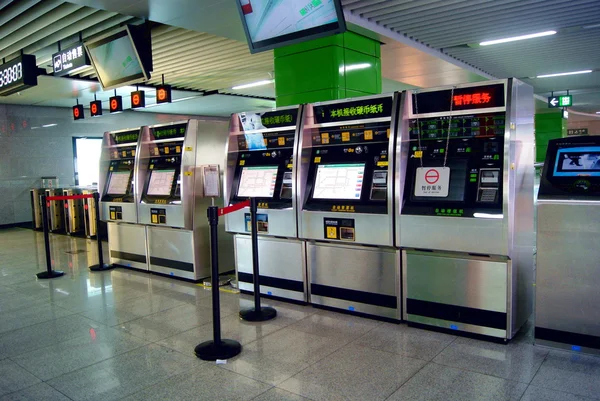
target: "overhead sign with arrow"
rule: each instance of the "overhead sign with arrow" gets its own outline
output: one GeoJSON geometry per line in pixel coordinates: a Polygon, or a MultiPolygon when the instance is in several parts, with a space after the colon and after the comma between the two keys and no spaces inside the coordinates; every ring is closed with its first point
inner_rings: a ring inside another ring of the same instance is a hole
{"type": "Polygon", "coordinates": [[[561,96],[552,96],[547,98],[548,100],[548,108],[568,107],[572,106],[572,95],[563,95],[561,96]]]}

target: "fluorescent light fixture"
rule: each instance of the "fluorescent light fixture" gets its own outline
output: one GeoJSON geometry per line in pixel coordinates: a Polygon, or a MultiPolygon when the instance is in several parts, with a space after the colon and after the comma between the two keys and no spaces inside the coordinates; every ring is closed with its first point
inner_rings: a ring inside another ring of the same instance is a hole
{"type": "Polygon", "coordinates": [[[496,219],[501,219],[503,218],[503,214],[497,214],[479,213],[475,213],[472,215],[476,218],[496,219]]]}
{"type": "Polygon", "coordinates": [[[600,111],[597,111],[596,114],[600,114],[600,111]]]}
{"type": "Polygon", "coordinates": [[[340,67],[339,70],[340,73],[356,70],[366,69],[371,67],[372,65],[369,63],[360,63],[356,64],[353,64],[340,67]]]}
{"type": "Polygon", "coordinates": [[[593,71],[591,70],[580,70],[582,71],[577,71],[560,73],[541,75],[539,75],[535,78],[544,78],[562,76],[572,75],[581,74],[590,73],[593,71]]]}
{"type": "Polygon", "coordinates": [[[556,31],[545,31],[541,32],[532,34],[518,36],[493,40],[481,42],[479,46],[485,46],[497,44],[510,42],[523,40],[535,38],[540,37],[553,35],[557,33],[556,31]]]}
{"type": "Polygon", "coordinates": [[[267,85],[271,84],[275,81],[273,80],[261,80],[263,81],[259,81],[247,84],[232,87],[232,90],[240,90],[250,88],[267,85]]]}
{"type": "Polygon", "coordinates": [[[44,128],[53,127],[59,125],[55,123],[51,123],[53,124],[47,124],[41,126],[44,128]]]}

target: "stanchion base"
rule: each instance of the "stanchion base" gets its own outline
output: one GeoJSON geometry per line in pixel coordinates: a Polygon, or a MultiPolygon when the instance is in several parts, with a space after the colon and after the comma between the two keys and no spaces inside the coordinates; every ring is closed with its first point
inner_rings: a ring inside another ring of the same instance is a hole
{"type": "Polygon", "coordinates": [[[276,317],[277,313],[275,309],[271,307],[261,307],[258,311],[254,308],[249,309],[241,311],[239,313],[240,318],[246,321],[256,322],[259,321],[265,321],[270,320],[276,317]]]}
{"type": "Polygon", "coordinates": [[[240,343],[233,340],[226,339],[222,340],[220,345],[217,345],[213,340],[204,342],[196,346],[194,350],[196,356],[202,360],[213,361],[220,359],[226,360],[240,354],[242,347],[240,343]]]}
{"type": "Polygon", "coordinates": [[[105,271],[113,269],[115,267],[112,265],[105,264],[101,265],[97,264],[95,265],[89,266],[89,270],[92,271],[105,271]]]}
{"type": "Polygon", "coordinates": [[[49,272],[46,271],[38,273],[36,275],[38,279],[49,279],[56,278],[60,277],[64,275],[63,271],[54,270],[49,272]]]}

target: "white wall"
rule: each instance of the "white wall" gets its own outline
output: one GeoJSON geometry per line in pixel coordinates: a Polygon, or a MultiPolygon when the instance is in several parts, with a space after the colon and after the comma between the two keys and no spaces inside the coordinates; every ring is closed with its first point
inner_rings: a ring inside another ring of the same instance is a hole
{"type": "Polygon", "coordinates": [[[41,186],[41,176],[57,176],[61,186],[74,185],[74,172],[72,136],[102,136],[103,132],[182,120],[190,117],[185,116],[127,111],[121,114],[107,115],[93,119],[88,116],[85,120],[73,121],[70,108],[59,108],[24,106],[0,105],[0,226],[32,221],[29,188],[41,186]],[[59,124],[53,127],[33,129],[47,124],[59,124]]]}

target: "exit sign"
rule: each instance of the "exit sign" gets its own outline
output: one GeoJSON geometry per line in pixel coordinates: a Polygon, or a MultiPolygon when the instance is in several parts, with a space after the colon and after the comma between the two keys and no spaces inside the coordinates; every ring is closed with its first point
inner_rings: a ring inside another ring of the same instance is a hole
{"type": "Polygon", "coordinates": [[[561,96],[556,96],[548,97],[548,108],[568,107],[572,106],[572,95],[565,95],[561,96]]]}

